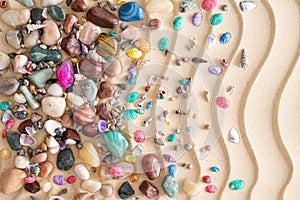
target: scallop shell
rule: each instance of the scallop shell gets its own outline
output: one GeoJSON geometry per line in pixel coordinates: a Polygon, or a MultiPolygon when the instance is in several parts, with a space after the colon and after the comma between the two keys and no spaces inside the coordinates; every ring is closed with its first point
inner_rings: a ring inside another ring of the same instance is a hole
{"type": "Polygon", "coordinates": [[[257,7],[257,3],[255,1],[249,0],[245,0],[247,1],[241,1],[240,4],[240,9],[243,11],[249,11],[253,10],[257,7]]]}
{"type": "Polygon", "coordinates": [[[27,24],[26,26],[28,33],[32,32],[32,31],[40,29],[48,25],[42,24],[27,24]]]}
{"type": "Polygon", "coordinates": [[[235,128],[231,128],[229,132],[229,139],[231,142],[236,144],[239,143],[240,139],[239,133],[238,132],[235,128]]]}

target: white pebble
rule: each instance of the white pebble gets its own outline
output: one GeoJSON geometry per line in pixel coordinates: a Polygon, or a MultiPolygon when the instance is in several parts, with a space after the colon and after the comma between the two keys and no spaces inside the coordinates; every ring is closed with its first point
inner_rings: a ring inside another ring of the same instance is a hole
{"type": "Polygon", "coordinates": [[[21,169],[25,169],[27,165],[29,165],[30,162],[28,157],[22,156],[17,156],[15,159],[15,167],[21,169]]]}
{"type": "Polygon", "coordinates": [[[90,174],[88,170],[84,164],[77,164],[74,168],[74,173],[76,174],[78,178],[82,180],[86,180],[90,178],[90,174]]]}
{"type": "Polygon", "coordinates": [[[239,143],[240,139],[239,133],[238,132],[235,128],[231,128],[229,132],[229,138],[231,142],[236,144],[239,143]]]}
{"type": "Polygon", "coordinates": [[[47,90],[47,93],[50,95],[54,96],[58,96],[58,97],[63,95],[63,91],[60,85],[56,83],[52,84],[51,84],[47,90]]]}
{"type": "Polygon", "coordinates": [[[96,192],[101,189],[102,184],[100,183],[102,182],[91,180],[86,180],[82,182],[81,187],[82,189],[92,193],[96,192]]]}
{"type": "Polygon", "coordinates": [[[46,130],[50,135],[54,136],[56,135],[55,130],[57,128],[62,127],[62,124],[59,122],[55,120],[47,120],[44,125],[44,126],[46,130]]]}
{"type": "Polygon", "coordinates": [[[26,103],[26,99],[24,95],[23,94],[15,93],[13,99],[14,97],[15,102],[21,104],[22,104],[26,103]]]}
{"type": "Polygon", "coordinates": [[[50,190],[52,186],[52,185],[48,180],[44,179],[39,183],[40,185],[40,187],[43,192],[47,192],[50,191],[50,190]]]}

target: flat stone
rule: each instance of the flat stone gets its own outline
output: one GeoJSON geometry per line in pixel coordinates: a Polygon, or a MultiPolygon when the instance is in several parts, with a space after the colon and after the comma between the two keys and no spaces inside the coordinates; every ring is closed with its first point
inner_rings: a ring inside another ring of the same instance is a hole
{"type": "Polygon", "coordinates": [[[79,39],[83,44],[88,45],[89,45],[96,41],[98,37],[101,32],[101,28],[98,26],[88,21],[82,25],[82,29],[80,29],[79,39]]]}
{"type": "Polygon", "coordinates": [[[68,34],[72,31],[73,27],[74,24],[78,22],[78,17],[76,16],[71,14],[67,14],[66,17],[66,19],[64,23],[64,30],[66,34],[68,34]]]}
{"type": "Polygon", "coordinates": [[[44,162],[40,164],[40,170],[41,168],[39,175],[39,177],[44,178],[48,177],[51,172],[53,171],[54,167],[52,163],[53,162],[47,161],[44,162]]]}
{"type": "Polygon", "coordinates": [[[32,10],[31,8],[30,14],[31,12],[30,18],[33,24],[36,24],[38,21],[43,22],[45,20],[47,20],[42,16],[43,10],[42,8],[33,8],[32,10]]]}
{"type": "Polygon", "coordinates": [[[27,7],[33,7],[34,5],[34,1],[32,0],[18,0],[18,2],[27,7]]]}
{"type": "Polygon", "coordinates": [[[80,71],[84,76],[89,78],[92,77],[98,77],[102,74],[103,70],[103,64],[99,62],[93,60],[85,59],[83,60],[81,60],[79,64],[80,71]]]}
{"type": "Polygon", "coordinates": [[[4,194],[10,194],[18,191],[22,188],[24,184],[24,180],[27,176],[26,173],[22,170],[11,168],[3,173],[0,177],[0,183],[1,187],[0,188],[0,192],[4,194]]]}
{"type": "Polygon", "coordinates": [[[143,157],[142,162],[142,166],[144,171],[149,179],[152,180],[158,179],[161,173],[162,167],[162,165],[160,159],[154,154],[147,154],[143,157]]]}
{"type": "Polygon", "coordinates": [[[76,37],[75,33],[73,33],[63,38],[63,39],[61,43],[61,47],[69,56],[74,57],[78,56],[80,54],[81,46],[79,40],[76,39],[76,37]]]}
{"type": "Polygon", "coordinates": [[[82,91],[84,95],[87,99],[89,102],[93,102],[96,99],[97,95],[98,89],[94,81],[90,79],[86,79],[80,82],[80,84],[81,91],[82,91]]]}
{"type": "Polygon", "coordinates": [[[21,47],[21,46],[23,39],[23,35],[21,31],[14,29],[7,31],[5,35],[5,39],[8,44],[12,47],[16,49],[20,49],[21,47]]]}
{"type": "Polygon", "coordinates": [[[51,84],[47,89],[47,93],[50,95],[59,97],[63,95],[63,91],[61,86],[59,84],[55,83],[51,84]]]}
{"type": "Polygon", "coordinates": [[[16,156],[14,163],[16,168],[21,169],[25,169],[30,162],[28,157],[24,156],[16,156]]]}
{"type": "Polygon", "coordinates": [[[141,34],[141,33],[140,29],[135,26],[131,25],[130,24],[127,28],[120,33],[120,36],[125,39],[132,40],[136,40],[140,38],[141,34]]]}
{"type": "Polygon", "coordinates": [[[127,153],[129,147],[129,143],[123,134],[117,131],[105,131],[104,134],[104,140],[105,144],[114,157],[119,158],[120,158],[127,153]]]}
{"type": "Polygon", "coordinates": [[[6,78],[1,78],[0,81],[0,93],[3,95],[9,96],[14,94],[18,89],[20,84],[19,83],[16,79],[12,78],[4,77],[6,78]]]}
{"type": "Polygon", "coordinates": [[[118,190],[118,195],[119,195],[121,199],[126,199],[133,195],[134,195],[135,192],[129,182],[124,182],[118,190]]]}
{"type": "Polygon", "coordinates": [[[48,115],[52,117],[61,117],[64,113],[66,107],[66,103],[64,98],[60,97],[44,97],[42,101],[42,107],[44,114],[48,115]]]}
{"type": "Polygon", "coordinates": [[[47,9],[49,15],[56,21],[60,22],[65,20],[66,19],[66,15],[63,9],[60,7],[56,5],[53,5],[49,7],[48,10],[47,9]]]}
{"type": "Polygon", "coordinates": [[[72,150],[68,148],[67,148],[63,150],[59,152],[59,153],[57,157],[57,165],[58,169],[65,171],[69,170],[73,165],[74,163],[74,158],[72,150]]]}
{"type": "Polygon", "coordinates": [[[107,57],[112,56],[116,54],[118,49],[118,44],[116,40],[108,34],[106,33],[101,33],[98,38],[97,40],[98,42],[97,49],[97,53],[102,56],[106,58],[107,57]]]}
{"type": "Polygon", "coordinates": [[[109,98],[107,97],[112,97],[114,92],[113,84],[109,82],[105,81],[103,81],[100,83],[100,87],[98,91],[98,97],[102,99],[109,98]]]}
{"type": "Polygon", "coordinates": [[[114,60],[113,62],[106,64],[104,68],[105,68],[104,70],[105,74],[109,76],[110,77],[115,77],[121,74],[121,70],[122,70],[121,64],[118,60],[114,60]]]}
{"type": "Polygon", "coordinates": [[[44,7],[47,7],[53,5],[57,5],[63,2],[63,0],[42,0],[41,4],[43,8],[44,7]]]}
{"type": "Polygon", "coordinates": [[[105,28],[113,28],[117,26],[119,22],[118,17],[106,9],[102,7],[93,7],[86,13],[87,20],[93,23],[98,26],[105,28]]]}
{"type": "Polygon", "coordinates": [[[28,9],[24,9],[16,10],[12,9],[4,12],[3,13],[1,16],[1,20],[2,19],[4,23],[13,27],[20,26],[28,23],[28,22],[30,18],[30,10],[28,9]]]}
{"type": "Polygon", "coordinates": [[[87,3],[86,5],[85,0],[74,0],[71,5],[71,9],[76,12],[85,12],[87,9],[87,3]]]}
{"type": "Polygon", "coordinates": [[[89,165],[92,167],[99,167],[100,165],[100,161],[99,156],[93,144],[89,142],[85,142],[84,144],[83,142],[82,148],[83,149],[79,150],[79,157],[89,165]]]}
{"type": "Polygon", "coordinates": [[[44,88],[46,86],[46,82],[51,78],[54,72],[53,71],[51,68],[45,68],[47,69],[38,70],[40,71],[35,71],[32,73],[28,75],[29,80],[36,86],[39,88],[44,88]]]}
{"type": "Polygon", "coordinates": [[[90,176],[89,172],[87,168],[84,164],[78,164],[74,166],[74,172],[78,178],[82,180],[86,180],[90,178],[90,176]]]}
{"type": "Polygon", "coordinates": [[[30,48],[38,44],[39,36],[38,31],[37,30],[30,32],[24,39],[24,45],[26,48],[30,48]]]}
{"type": "Polygon", "coordinates": [[[41,163],[46,161],[48,157],[46,152],[40,152],[42,153],[35,154],[32,159],[32,161],[37,163],[41,163]]]}
{"type": "Polygon", "coordinates": [[[171,1],[167,0],[153,0],[149,1],[146,5],[146,11],[150,13],[168,13],[172,11],[173,9],[173,5],[171,1]]]}
{"type": "Polygon", "coordinates": [[[179,184],[177,180],[173,177],[169,175],[167,176],[166,176],[162,184],[162,187],[164,191],[170,198],[174,198],[177,194],[179,191],[179,184]]]}
{"type": "Polygon", "coordinates": [[[61,60],[61,55],[57,50],[43,49],[38,45],[36,45],[32,47],[30,51],[30,59],[34,62],[39,62],[43,61],[47,62],[50,61],[57,62],[61,60]]]}
{"type": "Polygon", "coordinates": [[[147,198],[152,199],[158,195],[159,194],[159,190],[153,185],[149,182],[145,180],[146,181],[143,181],[141,185],[139,187],[140,190],[147,198]]]}
{"type": "Polygon", "coordinates": [[[20,135],[18,133],[11,131],[9,131],[8,133],[7,131],[6,138],[9,145],[12,150],[17,151],[22,149],[22,145],[20,143],[20,135]]]}
{"type": "Polygon", "coordinates": [[[85,100],[81,97],[80,96],[70,92],[68,93],[67,94],[68,105],[74,107],[79,107],[83,106],[83,105],[85,102],[85,100]]]}
{"type": "Polygon", "coordinates": [[[49,19],[48,19],[43,22],[44,23],[42,24],[47,26],[43,27],[43,35],[41,36],[41,40],[44,44],[48,46],[55,45],[58,41],[61,35],[58,27],[56,23],[53,21],[49,19]]]}

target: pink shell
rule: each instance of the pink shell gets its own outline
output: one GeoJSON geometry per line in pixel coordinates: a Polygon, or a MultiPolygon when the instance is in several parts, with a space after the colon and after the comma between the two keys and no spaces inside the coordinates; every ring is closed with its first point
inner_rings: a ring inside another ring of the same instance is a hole
{"type": "Polygon", "coordinates": [[[204,0],[202,4],[203,9],[205,9],[207,11],[212,10],[215,6],[216,8],[217,3],[218,4],[217,0],[204,0]]]}
{"type": "Polygon", "coordinates": [[[69,88],[72,84],[74,80],[74,73],[73,66],[70,60],[67,60],[63,62],[57,70],[56,73],[57,78],[59,82],[63,89],[64,88],[69,88]]]}
{"type": "Polygon", "coordinates": [[[230,100],[225,97],[217,97],[216,102],[216,103],[220,108],[227,109],[228,108],[230,104],[230,100]]]}
{"type": "Polygon", "coordinates": [[[35,177],[26,177],[25,180],[26,183],[32,183],[36,181],[35,177]]]}
{"type": "Polygon", "coordinates": [[[119,177],[124,175],[124,171],[123,168],[117,165],[112,165],[114,166],[110,166],[109,169],[110,175],[111,173],[114,177],[115,176],[119,177]]]}
{"type": "Polygon", "coordinates": [[[145,137],[144,132],[140,130],[136,130],[134,133],[134,140],[139,143],[143,143],[145,141],[145,137]]]}

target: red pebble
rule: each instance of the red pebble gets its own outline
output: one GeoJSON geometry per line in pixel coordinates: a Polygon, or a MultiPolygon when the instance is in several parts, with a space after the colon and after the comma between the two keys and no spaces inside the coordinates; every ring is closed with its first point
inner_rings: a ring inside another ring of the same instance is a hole
{"type": "Polygon", "coordinates": [[[145,86],[144,90],[145,88],[145,92],[148,92],[151,88],[151,86],[147,85],[149,86],[145,86]]]}
{"type": "Polygon", "coordinates": [[[217,0],[204,0],[202,4],[203,9],[205,9],[207,11],[212,10],[215,6],[216,8],[217,3],[218,4],[217,0]]]}
{"type": "Polygon", "coordinates": [[[217,187],[214,185],[209,185],[205,187],[205,191],[209,193],[215,193],[217,191],[217,187]]]}
{"type": "Polygon", "coordinates": [[[2,8],[6,8],[7,6],[7,1],[1,1],[0,4],[1,9],[2,8]]]}
{"type": "Polygon", "coordinates": [[[67,183],[71,184],[75,183],[77,179],[76,176],[72,175],[73,176],[69,176],[67,179],[67,183]]]}
{"type": "Polygon", "coordinates": [[[27,69],[28,72],[32,72],[33,70],[32,66],[28,66],[27,69]]]}
{"type": "Polygon", "coordinates": [[[7,132],[7,130],[5,128],[2,133],[2,137],[3,139],[6,138],[7,132]]]}
{"type": "Polygon", "coordinates": [[[13,119],[9,119],[11,120],[7,120],[5,124],[6,129],[10,130],[14,125],[15,123],[13,119]]]}
{"type": "Polygon", "coordinates": [[[202,179],[204,183],[210,184],[211,182],[211,176],[206,175],[205,177],[204,175],[202,179]]]}

